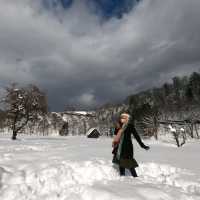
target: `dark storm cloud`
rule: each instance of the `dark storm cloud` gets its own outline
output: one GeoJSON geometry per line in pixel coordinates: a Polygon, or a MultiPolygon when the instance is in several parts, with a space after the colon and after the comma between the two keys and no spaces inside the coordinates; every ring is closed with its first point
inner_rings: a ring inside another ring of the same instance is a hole
{"type": "Polygon", "coordinates": [[[75,1],[66,11],[60,11],[59,21],[53,13],[42,8],[40,4],[32,0],[18,0],[14,1],[0,0],[0,86],[5,85],[13,81],[21,83],[35,83],[48,92],[51,110],[60,110],[67,104],[74,104],[86,109],[110,101],[116,101],[123,100],[129,94],[155,86],[159,85],[177,75],[186,75],[200,68],[200,39],[199,34],[200,30],[200,0],[168,0],[164,1],[156,0],[144,0],[132,11],[126,14],[120,19],[112,18],[103,24],[99,23],[99,17],[88,11],[87,4],[80,0],[75,1]]]}

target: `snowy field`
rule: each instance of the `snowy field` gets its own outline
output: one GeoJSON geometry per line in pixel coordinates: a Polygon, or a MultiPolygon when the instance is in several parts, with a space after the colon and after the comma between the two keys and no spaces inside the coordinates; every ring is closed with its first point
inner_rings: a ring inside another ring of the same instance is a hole
{"type": "Polygon", "coordinates": [[[145,143],[150,145],[151,149],[148,152],[140,148],[138,144],[134,141],[135,157],[140,166],[137,170],[139,177],[135,178],[131,177],[129,173],[124,177],[120,177],[116,168],[112,165],[111,142],[111,138],[88,139],[83,136],[53,137],[19,137],[18,141],[12,141],[7,137],[0,137],[0,199],[3,200],[200,200],[200,141],[191,141],[179,149],[174,145],[146,139],[145,143]]]}

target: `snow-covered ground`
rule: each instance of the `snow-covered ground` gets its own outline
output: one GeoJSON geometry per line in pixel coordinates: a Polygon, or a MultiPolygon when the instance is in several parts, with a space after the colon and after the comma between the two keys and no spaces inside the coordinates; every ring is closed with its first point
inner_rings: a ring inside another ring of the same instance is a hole
{"type": "Polygon", "coordinates": [[[19,137],[18,141],[12,141],[7,137],[0,137],[0,199],[3,200],[96,200],[193,200],[200,200],[200,159],[199,155],[200,149],[200,141],[191,141],[179,149],[174,145],[146,139],[145,143],[150,145],[151,149],[148,151],[142,150],[134,140],[135,157],[139,164],[139,168],[136,168],[139,177],[135,178],[131,177],[128,171],[126,177],[120,177],[116,167],[112,165],[111,142],[111,138],[104,137],[97,139],[89,139],[83,136],[53,137],[19,137]]]}

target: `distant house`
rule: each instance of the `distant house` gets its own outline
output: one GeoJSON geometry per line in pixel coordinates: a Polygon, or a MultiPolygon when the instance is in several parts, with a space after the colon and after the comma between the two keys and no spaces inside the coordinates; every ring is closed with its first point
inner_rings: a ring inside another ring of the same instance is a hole
{"type": "Polygon", "coordinates": [[[96,138],[100,137],[100,132],[95,128],[91,128],[86,132],[86,136],[89,138],[96,138]]]}

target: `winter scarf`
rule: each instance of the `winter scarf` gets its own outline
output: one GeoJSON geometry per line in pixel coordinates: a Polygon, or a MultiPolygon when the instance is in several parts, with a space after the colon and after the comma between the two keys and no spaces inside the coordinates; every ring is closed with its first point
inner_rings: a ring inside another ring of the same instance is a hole
{"type": "Polygon", "coordinates": [[[122,126],[122,130],[120,138],[120,142],[119,143],[117,152],[116,157],[119,161],[120,160],[121,152],[122,145],[124,140],[124,132],[127,127],[129,123],[124,124],[122,126]]]}

